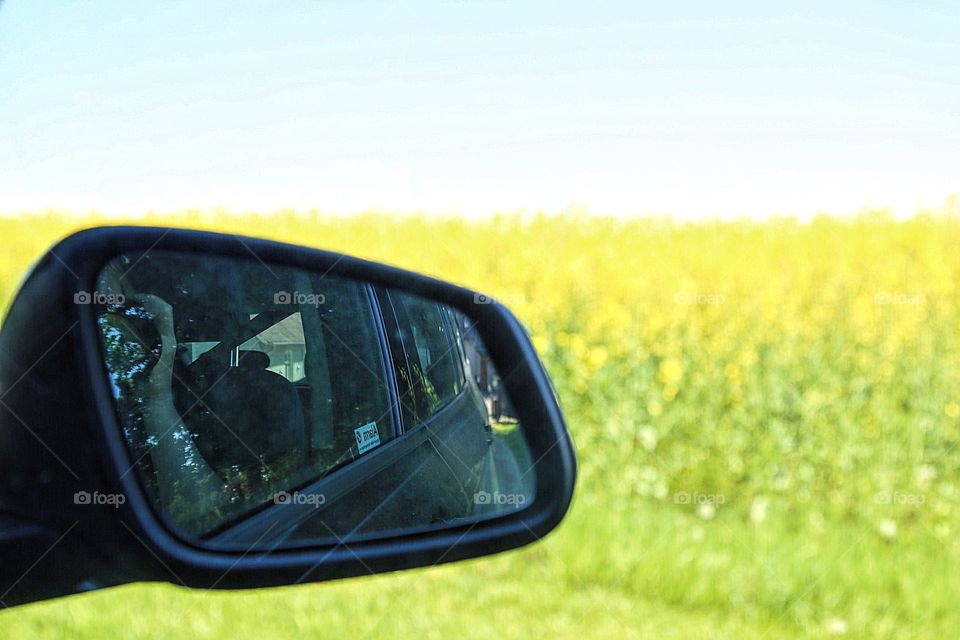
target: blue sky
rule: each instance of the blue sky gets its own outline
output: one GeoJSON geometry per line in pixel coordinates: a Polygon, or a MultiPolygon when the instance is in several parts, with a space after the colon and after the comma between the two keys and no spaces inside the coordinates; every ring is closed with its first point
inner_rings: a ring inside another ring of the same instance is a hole
{"type": "Polygon", "coordinates": [[[222,206],[245,211],[292,207],[347,212],[371,208],[480,215],[498,210],[585,210],[622,215],[657,213],[687,217],[848,212],[872,203],[908,213],[960,190],[960,2],[693,3],[452,1],[440,2],[127,2],[7,0],[0,5],[0,212],[54,208],[122,213],[222,206]]]}

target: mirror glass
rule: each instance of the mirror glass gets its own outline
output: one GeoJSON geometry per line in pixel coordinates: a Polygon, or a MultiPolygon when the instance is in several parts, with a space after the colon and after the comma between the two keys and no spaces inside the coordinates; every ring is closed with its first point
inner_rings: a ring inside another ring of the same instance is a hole
{"type": "Polygon", "coordinates": [[[526,441],[500,377],[470,317],[451,307],[410,293],[331,275],[249,260],[184,252],[152,251],[145,255],[120,255],[102,270],[94,296],[104,361],[124,437],[132,452],[133,468],[161,515],[179,534],[216,548],[276,548],[379,538],[457,525],[511,513],[533,503],[535,475],[526,441]]]}

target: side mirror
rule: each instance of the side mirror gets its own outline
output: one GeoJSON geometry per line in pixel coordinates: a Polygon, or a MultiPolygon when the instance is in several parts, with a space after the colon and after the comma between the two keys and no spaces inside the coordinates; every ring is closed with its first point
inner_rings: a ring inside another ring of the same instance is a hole
{"type": "Polygon", "coordinates": [[[64,239],[39,261],[13,301],[0,336],[0,604],[6,606],[134,581],[166,581],[198,588],[252,588],[326,580],[448,562],[512,549],[543,537],[562,520],[571,499],[576,470],[572,446],[550,383],[523,328],[507,309],[483,295],[413,273],[341,255],[267,241],[185,230],[116,227],[91,229],[64,239]]]}

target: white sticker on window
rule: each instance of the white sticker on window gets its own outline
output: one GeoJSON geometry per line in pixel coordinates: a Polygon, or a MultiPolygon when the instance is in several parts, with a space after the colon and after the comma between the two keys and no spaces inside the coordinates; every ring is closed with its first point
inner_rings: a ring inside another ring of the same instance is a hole
{"type": "Polygon", "coordinates": [[[354,430],[356,440],[359,454],[362,454],[380,444],[380,438],[377,426],[375,422],[371,422],[360,427],[354,430]]]}

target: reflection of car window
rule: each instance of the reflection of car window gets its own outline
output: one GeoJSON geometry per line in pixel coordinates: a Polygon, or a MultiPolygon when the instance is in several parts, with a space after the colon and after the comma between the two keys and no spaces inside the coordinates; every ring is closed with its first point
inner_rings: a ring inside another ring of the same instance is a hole
{"type": "MultiPolygon", "coordinates": [[[[213,352],[214,343],[216,319],[207,317],[201,321],[210,328],[201,342],[181,343],[188,363],[186,380],[192,368],[213,368],[226,373],[208,393],[210,398],[201,404],[199,410],[189,410],[193,393],[189,388],[181,404],[187,425],[198,434],[199,444],[211,433],[224,432],[225,446],[200,448],[213,467],[230,467],[252,458],[249,448],[268,464],[279,455],[237,441],[246,438],[259,442],[263,433],[272,432],[271,443],[288,457],[291,451],[299,456],[298,465],[277,482],[283,488],[321,474],[359,456],[394,437],[377,330],[365,289],[359,284],[328,277],[322,284],[324,304],[319,306],[284,304],[275,322],[237,346],[213,352]],[[301,309],[283,317],[283,310],[301,309]],[[253,416],[259,416],[257,424],[249,425],[253,416]],[[255,434],[241,436],[241,432],[255,430],[255,434]],[[199,419],[211,412],[210,420],[199,419]]],[[[250,323],[262,321],[275,311],[250,315],[250,323]]]]}
{"type": "Polygon", "coordinates": [[[101,311],[100,325],[125,434],[148,484],[180,526],[202,533],[272,499],[275,493],[302,485],[383,444],[396,435],[384,365],[385,356],[366,285],[334,276],[316,278],[305,272],[277,267],[268,270],[253,262],[156,251],[124,270],[119,283],[131,298],[126,306],[101,311]],[[170,384],[170,417],[158,421],[166,396],[148,392],[147,379],[161,351],[156,328],[139,299],[152,295],[170,307],[175,350],[170,384]],[[230,500],[206,504],[184,491],[204,472],[229,492],[230,500]],[[165,442],[160,458],[157,445],[165,442]],[[169,447],[179,441],[189,445],[169,447]]]}
{"type": "Polygon", "coordinates": [[[391,296],[397,316],[402,344],[411,370],[412,385],[419,404],[423,409],[418,417],[422,421],[435,413],[459,392],[462,386],[462,372],[456,338],[444,308],[435,302],[409,294],[392,292],[391,296]]]}

